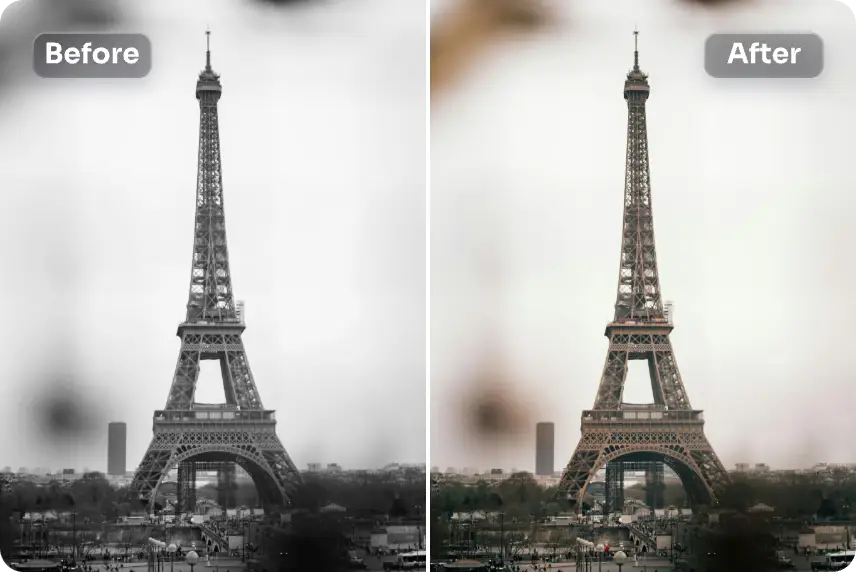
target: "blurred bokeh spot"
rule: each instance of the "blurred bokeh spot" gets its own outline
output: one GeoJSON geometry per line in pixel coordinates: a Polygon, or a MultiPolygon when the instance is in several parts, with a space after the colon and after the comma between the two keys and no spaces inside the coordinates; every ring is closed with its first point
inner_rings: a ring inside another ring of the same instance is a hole
{"type": "MultiPolygon", "coordinates": [[[[439,94],[464,77],[482,52],[518,33],[536,34],[545,32],[549,24],[558,21],[560,12],[573,12],[575,1],[555,0],[551,2],[544,0],[457,0],[449,3],[451,8],[432,26],[430,84],[432,96],[439,94]]],[[[677,7],[722,9],[749,4],[753,0],[677,0],[677,7]]],[[[584,20],[578,25],[586,26],[584,20]]]]}
{"type": "Polygon", "coordinates": [[[460,0],[447,15],[436,24],[432,25],[430,78],[432,95],[440,92],[462,75],[471,60],[481,50],[507,34],[519,32],[529,32],[538,30],[551,21],[551,14],[543,0],[460,0]]]}
{"type": "Polygon", "coordinates": [[[53,446],[61,446],[65,444],[81,442],[95,434],[101,420],[97,412],[98,408],[92,396],[75,389],[75,380],[67,377],[58,377],[49,381],[44,388],[34,394],[32,401],[36,406],[35,414],[31,420],[34,425],[42,434],[43,443],[53,446]]]}
{"type": "Polygon", "coordinates": [[[263,4],[287,7],[297,6],[312,5],[323,3],[330,0],[253,0],[263,4]]]}
{"type": "Polygon", "coordinates": [[[465,390],[462,405],[466,423],[472,433],[471,437],[476,440],[492,440],[509,438],[517,435],[526,430],[529,423],[529,415],[523,401],[517,393],[515,388],[521,385],[512,383],[511,377],[495,358],[485,362],[481,371],[471,379],[464,382],[465,390]]]}
{"type": "Polygon", "coordinates": [[[727,6],[748,4],[753,0],[681,0],[683,4],[717,8],[727,6]]]}

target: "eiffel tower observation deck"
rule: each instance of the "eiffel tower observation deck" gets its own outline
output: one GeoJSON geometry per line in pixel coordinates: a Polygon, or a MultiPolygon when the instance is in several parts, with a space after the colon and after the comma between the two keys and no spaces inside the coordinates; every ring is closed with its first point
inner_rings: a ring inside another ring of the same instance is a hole
{"type": "Polygon", "coordinates": [[[218,104],[222,94],[221,78],[211,67],[210,36],[205,66],[198,76],[196,94],[200,109],[199,144],[195,198],[194,236],[189,293],[185,320],[178,326],[177,335],[182,340],[178,360],[165,407],[154,412],[152,441],[133,479],[131,491],[155,509],[158,488],[171,470],[178,469],[178,512],[193,511],[196,467],[217,465],[221,475],[232,475],[237,464],[249,473],[266,508],[287,506],[301,480],[300,474],[277,436],[275,411],[264,408],[254,380],[242,339],[245,327],[242,303],[236,301],[233,293],[227,245],[219,131],[218,104]],[[202,360],[215,360],[219,362],[226,403],[202,404],[194,400],[202,360]]]}

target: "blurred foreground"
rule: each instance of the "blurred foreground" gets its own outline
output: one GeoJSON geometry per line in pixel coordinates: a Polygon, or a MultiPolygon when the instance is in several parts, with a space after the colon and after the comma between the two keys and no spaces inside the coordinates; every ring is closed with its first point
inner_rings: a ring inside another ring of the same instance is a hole
{"type": "MultiPolygon", "coordinates": [[[[176,545],[175,562],[190,562],[186,555],[195,550],[204,562],[213,558],[212,565],[238,568],[243,563],[249,570],[342,570],[359,565],[382,567],[384,561],[396,561],[396,553],[418,550],[424,546],[425,475],[393,479],[371,474],[346,479],[309,474],[293,508],[275,515],[243,505],[223,510],[212,507],[198,515],[176,515],[167,508],[152,516],[139,504],[127,499],[126,490],[114,488],[101,473],[92,473],[73,483],[50,482],[42,485],[6,477],[0,502],[0,550],[6,563],[47,561],[70,570],[78,564],[100,565],[113,563],[144,568],[153,563],[170,561],[169,545],[176,545]]],[[[255,490],[251,487],[237,487],[230,495],[235,504],[253,500],[255,490]]],[[[197,492],[198,499],[218,498],[215,487],[201,487],[197,492]]]]}

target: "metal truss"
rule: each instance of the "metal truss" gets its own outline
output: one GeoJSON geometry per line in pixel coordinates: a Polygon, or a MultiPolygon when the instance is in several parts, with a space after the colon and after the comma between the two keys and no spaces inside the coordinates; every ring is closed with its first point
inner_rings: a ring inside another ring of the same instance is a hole
{"type": "Polygon", "coordinates": [[[633,325],[613,323],[608,329],[607,335],[611,339],[595,403],[593,409],[617,409],[622,402],[624,388],[630,360],[646,360],[648,364],[654,403],[672,410],[691,410],[692,408],[681,378],[669,337],[672,326],[666,323],[637,321],[633,325]]]}
{"type": "Polygon", "coordinates": [[[646,505],[651,508],[663,508],[664,463],[655,461],[639,462],[633,462],[617,460],[606,464],[606,476],[604,485],[605,493],[605,504],[607,513],[623,512],[625,500],[624,491],[624,479],[626,471],[645,471],[646,487],[646,505]]]}
{"type": "Polygon", "coordinates": [[[664,508],[665,502],[664,496],[665,472],[664,470],[665,464],[660,462],[649,462],[645,468],[646,498],[646,504],[649,508],[654,509],[664,508]]]}
{"type": "Polygon", "coordinates": [[[235,483],[235,463],[221,463],[217,471],[217,479],[218,481],[217,490],[218,505],[224,509],[231,508],[234,503],[234,499],[232,495],[232,488],[235,483]]]}
{"type": "Polygon", "coordinates": [[[661,461],[674,470],[681,479],[691,500],[697,504],[710,504],[716,501],[715,491],[728,483],[728,475],[700,428],[688,428],[684,431],[652,428],[646,431],[604,430],[584,429],[581,440],[563,473],[560,488],[572,501],[581,498],[592,477],[609,462],[614,460],[639,461],[661,461]]]}
{"type": "Polygon", "coordinates": [[[242,340],[244,325],[236,307],[232,288],[226,237],[217,106],[222,90],[219,77],[212,69],[209,49],[205,68],[199,75],[196,92],[200,108],[199,152],[192,266],[186,321],[177,328],[181,343],[177,366],[164,411],[155,412],[153,439],[132,481],[130,492],[147,501],[153,501],[168,472],[179,467],[179,494],[181,508],[191,510],[195,497],[191,490],[197,463],[215,463],[238,464],[250,474],[265,505],[287,506],[301,480],[300,474],[276,434],[274,412],[264,409],[252,375],[242,340]],[[212,406],[196,404],[194,398],[201,360],[219,360],[226,403],[212,406]]]}
{"type": "Polygon", "coordinates": [[[165,409],[170,410],[190,409],[193,400],[202,360],[219,360],[223,385],[227,404],[236,406],[243,410],[262,410],[263,406],[256,387],[242,341],[241,336],[243,325],[216,325],[194,323],[181,325],[179,334],[182,338],[182,344],[168,400],[165,409]]]}
{"type": "MultiPolygon", "coordinates": [[[[674,326],[666,320],[661,294],[654,237],[645,106],[650,90],[646,75],[640,70],[637,49],[634,53],[634,66],[627,76],[624,92],[628,107],[628,133],[621,259],[614,321],[606,327],[609,347],[593,409],[582,413],[581,440],[565,470],[559,488],[579,508],[586,488],[597,471],[607,466],[606,490],[609,506],[621,502],[615,483],[622,471],[620,464],[609,470],[610,463],[642,462],[659,464],[660,476],[663,463],[673,469],[681,478],[691,502],[695,504],[712,504],[716,502],[716,492],[728,482],[728,475],[703,433],[703,413],[692,408],[681,378],[669,336],[674,326]],[[623,395],[629,360],[647,360],[654,400],[653,404],[641,406],[623,403],[623,395]]],[[[649,501],[656,504],[658,499],[651,497],[649,501]]]]}
{"type": "Polygon", "coordinates": [[[623,512],[624,506],[624,484],[625,468],[620,460],[606,464],[606,475],[604,487],[605,491],[605,513],[610,514],[616,512],[623,512]]]}
{"type": "Polygon", "coordinates": [[[194,513],[196,506],[196,490],[195,486],[196,480],[196,465],[191,461],[184,461],[178,465],[177,493],[176,514],[187,513],[194,513]]]}
{"type": "Polygon", "coordinates": [[[653,224],[645,104],[650,90],[646,75],[639,70],[637,50],[633,70],[628,74],[624,92],[628,107],[627,148],[621,259],[615,315],[615,320],[664,318],[657,268],[653,224]]]}
{"type": "Polygon", "coordinates": [[[155,421],[155,435],[136,473],[131,486],[131,492],[146,500],[156,498],[158,488],[168,473],[186,460],[236,462],[251,475],[261,498],[267,504],[285,505],[289,502],[301,480],[299,472],[282,445],[272,426],[253,427],[250,423],[228,430],[210,423],[178,422],[179,428],[173,429],[160,422],[155,421]]]}
{"type": "Polygon", "coordinates": [[[218,115],[217,104],[223,91],[218,76],[210,67],[210,49],[207,53],[206,67],[199,75],[196,92],[200,108],[200,120],[194,244],[189,298],[187,308],[187,322],[202,320],[235,320],[237,316],[232,289],[226,237],[218,115]]]}

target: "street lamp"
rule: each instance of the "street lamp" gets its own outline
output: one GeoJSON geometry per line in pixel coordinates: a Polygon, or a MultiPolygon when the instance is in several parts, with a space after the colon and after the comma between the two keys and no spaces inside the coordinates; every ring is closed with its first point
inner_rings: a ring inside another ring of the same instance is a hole
{"type": "Polygon", "coordinates": [[[72,561],[76,562],[77,551],[76,532],[76,514],[77,516],[76,510],[72,509],[71,514],[73,522],[73,536],[72,545],[73,543],[72,550],[72,561]]]}
{"type": "Polygon", "coordinates": [[[627,561],[627,555],[622,551],[618,551],[614,556],[613,560],[618,566],[620,572],[624,563],[627,561]]]}
{"type": "Polygon", "coordinates": [[[193,572],[194,565],[198,562],[199,558],[198,554],[194,551],[189,551],[185,557],[186,562],[191,566],[191,572],[193,572]]]}
{"type": "Polygon", "coordinates": [[[505,559],[505,555],[504,532],[504,511],[500,511],[500,560],[504,565],[505,559]]]}
{"type": "Polygon", "coordinates": [[[595,550],[596,551],[598,555],[599,567],[599,572],[602,572],[602,568],[603,554],[605,550],[605,546],[601,543],[600,543],[596,545],[595,550]]]}
{"type": "Polygon", "coordinates": [[[169,554],[170,560],[170,572],[174,572],[174,556],[177,551],[177,547],[173,542],[167,546],[166,550],[169,554]]]}
{"type": "Polygon", "coordinates": [[[674,562],[676,557],[675,553],[676,547],[677,525],[677,521],[672,521],[672,530],[670,531],[671,541],[671,547],[670,551],[671,561],[674,562]]]}

